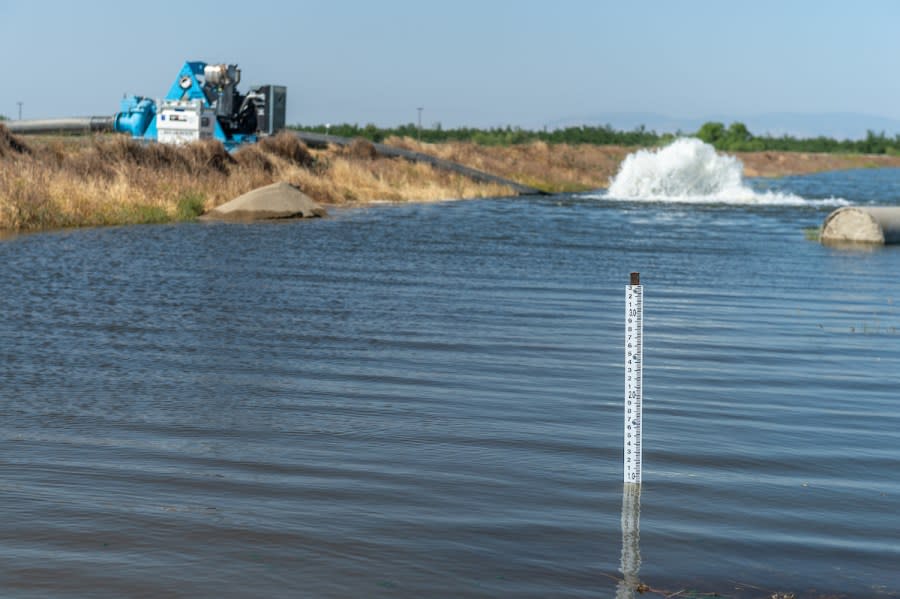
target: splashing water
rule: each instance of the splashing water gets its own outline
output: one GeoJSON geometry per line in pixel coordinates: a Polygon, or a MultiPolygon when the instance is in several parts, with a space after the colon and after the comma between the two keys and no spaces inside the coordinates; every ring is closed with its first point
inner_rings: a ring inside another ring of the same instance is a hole
{"type": "Polygon", "coordinates": [[[847,205],[845,200],[834,198],[823,200],[808,200],[796,195],[770,191],[758,192],[749,187],[743,180],[743,165],[737,157],[717,154],[713,147],[695,138],[679,138],[664,148],[653,150],[640,150],[627,156],[612,181],[605,198],[633,201],[638,200],[687,203],[706,203],[780,205],[847,205]]]}

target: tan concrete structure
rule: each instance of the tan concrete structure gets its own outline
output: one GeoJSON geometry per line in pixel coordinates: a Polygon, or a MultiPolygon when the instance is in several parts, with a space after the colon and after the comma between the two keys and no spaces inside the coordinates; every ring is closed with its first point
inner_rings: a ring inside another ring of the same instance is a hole
{"type": "Polygon", "coordinates": [[[299,218],[323,217],[327,215],[326,210],[304,193],[294,186],[284,182],[280,182],[250,191],[212,210],[201,218],[207,220],[247,221],[299,218]]]}
{"type": "Polygon", "coordinates": [[[900,243],[900,207],[885,207],[850,206],[840,208],[832,212],[824,221],[820,238],[823,243],[850,243],[885,244],[900,243]]]}

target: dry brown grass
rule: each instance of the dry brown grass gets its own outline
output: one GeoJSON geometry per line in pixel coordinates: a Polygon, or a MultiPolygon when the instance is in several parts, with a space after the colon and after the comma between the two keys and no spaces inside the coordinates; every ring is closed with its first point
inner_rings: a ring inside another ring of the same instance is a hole
{"type": "MultiPolygon", "coordinates": [[[[38,230],[47,228],[169,221],[192,218],[255,188],[281,180],[295,185],[322,204],[368,203],[378,201],[421,201],[509,195],[513,192],[504,186],[476,183],[463,176],[435,169],[428,165],[378,157],[373,145],[360,139],[345,147],[313,151],[288,132],[228,154],[218,142],[204,142],[178,147],[155,144],[143,145],[123,136],[29,138],[27,142],[9,133],[0,123],[0,230],[38,230]]],[[[606,187],[623,159],[634,148],[582,145],[551,145],[541,142],[509,147],[481,146],[469,143],[426,144],[407,138],[390,138],[387,143],[446,159],[548,191],[579,191],[606,187]]],[[[900,166],[900,157],[762,152],[740,155],[747,175],[775,176],[865,166],[900,166]]]]}
{"type": "Polygon", "coordinates": [[[434,144],[420,143],[412,139],[392,137],[386,140],[386,144],[429,154],[494,174],[549,192],[567,192],[592,190],[608,186],[610,177],[614,175],[624,157],[635,149],[618,146],[570,145],[565,144],[551,145],[540,141],[527,144],[508,146],[485,146],[465,142],[434,144]]]}
{"type": "MultiPolygon", "coordinates": [[[[607,187],[611,178],[615,176],[623,159],[637,148],[614,146],[574,145],[549,145],[542,142],[506,147],[483,146],[467,143],[425,144],[408,138],[390,138],[385,143],[412,150],[421,151],[505,177],[549,192],[573,192],[607,187]]],[[[880,155],[769,152],[735,153],[743,163],[745,177],[772,177],[856,168],[900,167],[900,156],[880,155]]]]}
{"type": "Polygon", "coordinates": [[[32,154],[31,148],[20,139],[10,133],[6,127],[0,123],[0,158],[4,158],[8,156],[16,156],[24,154],[32,154]]]}
{"type": "Polygon", "coordinates": [[[507,195],[511,191],[503,186],[478,184],[466,178],[434,170],[430,166],[391,159],[376,159],[367,145],[360,143],[348,149],[310,150],[292,134],[284,133],[230,154],[215,140],[175,147],[158,144],[141,144],[124,136],[108,135],[75,140],[56,138],[30,140],[27,144],[0,125],[0,230],[36,230],[64,227],[161,222],[192,218],[257,187],[280,181],[292,183],[323,204],[365,203],[375,201],[415,201],[507,195]]]}

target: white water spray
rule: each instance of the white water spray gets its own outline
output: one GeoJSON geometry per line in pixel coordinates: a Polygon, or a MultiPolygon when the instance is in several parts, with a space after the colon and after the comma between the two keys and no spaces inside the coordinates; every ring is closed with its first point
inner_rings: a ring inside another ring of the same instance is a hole
{"type": "Polygon", "coordinates": [[[640,150],[626,157],[612,181],[605,198],[633,201],[645,201],[694,203],[777,205],[845,205],[847,201],[833,198],[826,200],[808,200],[796,195],[777,192],[758,192],[750,188],[743,180],[743,164],[736,157],[717,154],[713,147],[695,138],[679,138],[667,146],[657,150],[640,150]]]}

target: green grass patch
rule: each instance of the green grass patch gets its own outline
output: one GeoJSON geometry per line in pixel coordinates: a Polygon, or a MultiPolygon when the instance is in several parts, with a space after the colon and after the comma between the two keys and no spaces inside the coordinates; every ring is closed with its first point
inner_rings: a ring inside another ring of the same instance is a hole
{"type": "Polygon", "coordinates": [[[115,220],[121,221],[121,224],[160,224],[169,222],[172,220],[165,210],[161,207],[148,205],[137,205],[124,208],[116,215],[115,220]]]}
{"type": "Polygon", "coordinates": [[[195,192],[188,192],[178,199],[175,219],[178,221],[189,221],[194,220],[204,213],[205,198],[202,194],[195,192]]]}

